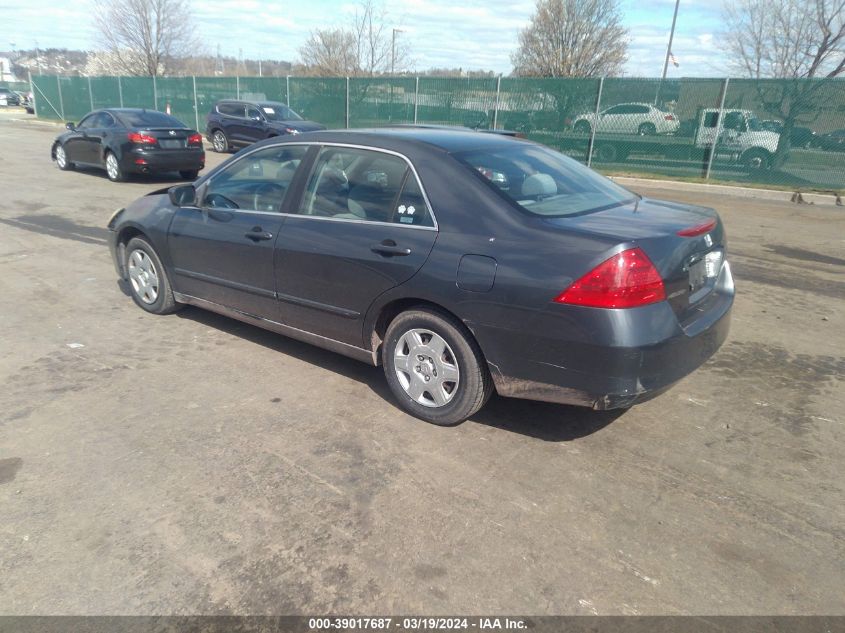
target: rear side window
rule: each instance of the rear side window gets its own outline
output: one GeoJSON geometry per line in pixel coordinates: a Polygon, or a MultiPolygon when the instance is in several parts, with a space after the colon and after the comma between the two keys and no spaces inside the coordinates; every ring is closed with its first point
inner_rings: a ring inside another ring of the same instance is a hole
{"type": "Polygon", "coordinates": [[[183,128],[187,127],[186,125],[174,117],[158,111],[138,110],[140,111],[123,111],[118,114],[119,118],[129,127],[136,127],[140,128],[145,127],[154,128],[158,127],[175,128],[183,128]]]}
{"type": "Polygon", "coordinates": [[[390,222],[429,226],[433,226],[431,216],[415,178],[406,161],[400,157],[375,151],[350,148],[324,147],[316,162],[309,180],[299,213],[306,215],[377,222],[390,222]]]}
{"type": "Polygon", "coordinates": [[[225,115],[243,117],[244,115],[244,107],[242,104],[232,103],[222,103],[217,106],[218,112],[225,115]]]}
{"type": "Polygon", "coordinates": [[[455,157],[479,173],[502,195],[520,208],[535,215],[550,217],[559,217],[594,211],[631,202],[637,199],[634,194],[568,157],[542,146],[518,143],[504,145],[497,150],[483,150],[455,153],[455,157]]]}
{"type": "Polygon", "coordinates": [[[408,170],[405,184],[397,202],[396,211],[393,217],[393,222],[418,226],[434,226],[433,219],[416,177],[412,171],[408,170]]]}

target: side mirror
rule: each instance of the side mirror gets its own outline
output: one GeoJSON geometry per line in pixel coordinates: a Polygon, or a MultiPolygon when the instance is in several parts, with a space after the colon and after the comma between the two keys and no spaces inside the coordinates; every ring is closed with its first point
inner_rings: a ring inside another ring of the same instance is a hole
{"type": "Polygon", "coordinates": [[[75,131],[76,129],[76,124],[72,122],[67,122],[65,126],[67,130],[71,131],[75,131]]]}
{"type": "Polygon", "coordinates": [[[196,205],[196,190],[193,185],[187,184],[189,185],[180,185],[173,187],[168,190],[169,197],[172,204],[177,207],[192,206],[196,205]]]}

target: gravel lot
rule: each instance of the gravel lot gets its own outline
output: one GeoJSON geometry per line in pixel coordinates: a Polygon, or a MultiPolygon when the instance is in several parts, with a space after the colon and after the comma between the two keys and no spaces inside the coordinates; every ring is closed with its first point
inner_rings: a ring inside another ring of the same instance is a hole
{"type": "Polygon", "coordinates": [[[100,172],[60,172],[50,161],[49,148],[57,127],[0,114],[0,596],[0,614],[191,614],[196,613],[845,614],[845,389],[845,212],[840,208],[641,189],[644,194],[714,206],[726,221],[738,291],[730,340],[709,363],[659,398],[620,414],[497,398],[471,420],[456,428],[437,428],[403,415],[392,403],[380,370],[198,309],[160,318],[143,313],[118,286],[107,249],[105,224],[112,210],[175,178],[113,184],[100,172]]]}

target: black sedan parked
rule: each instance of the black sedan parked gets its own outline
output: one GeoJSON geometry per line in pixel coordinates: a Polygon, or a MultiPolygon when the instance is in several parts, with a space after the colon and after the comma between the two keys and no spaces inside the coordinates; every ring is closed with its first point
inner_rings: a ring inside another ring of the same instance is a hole
{"type": "Polygon", "coordinates": [[[157,191],[116,212],[109,222],[111,250],[119,277],[128,281],[134,301],[143,309],[160,315],[191,303],[377,365],[382,364],[391,390],[403,409],[437,425],[461,422],[480,408],[495,389],[500,395],[581,405],[598,409],[627,407],[658,394],[702,364],[726,339],[734,293],[732,276],[725,258],[725,232],[717,214],[711,209],[641,198],[563,155],[537,144],[496,135],[429,129],[389,129],[325,132],[268,140],[238,154],[193,184],[157,191]]]}
{"type": "Polygon", "coordinates": [[[94,111],[85,116],[78,124],[66,123],[67,131],[56,138],[51,149],[52,158],[61,170],[71,170],[77,165],[88,165],[104,168],[111,181],[123,181],[129,173],[147,174],[178,171],[183,179],[194,180],[205,163],[205,155],[201,135],[177,119],[167,114],[152,110],[124,108],[115,108],[94,111]]]}
{"type": "Polygon", "coordinates": [[[304,132],[324,130],[325,126],[311,121],[307,121],[285,104],[271,101],[257,101],[226,100],[216,103],[207,117],[206,136],[216,152],[227,152],[235,148],[243,147],[264,139],[282,135],[296,135],[304,132]]]}

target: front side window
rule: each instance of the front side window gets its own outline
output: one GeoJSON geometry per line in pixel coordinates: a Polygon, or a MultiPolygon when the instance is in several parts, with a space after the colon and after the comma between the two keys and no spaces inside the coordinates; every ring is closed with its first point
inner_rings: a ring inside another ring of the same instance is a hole
{"type": "Polygon", "coordinates": [[[634,194],[568,157],[542,146],[518,143],[507,145],[495,150],[480,150],[456,153],[454,156],[479,173],[508,200],[523,210],[536,215],[548,217],[559,217],[595,211],[632,202],[637,199],[634,194]]]}
{"type": "Polygon", "coordinates": [[[258,109],[254,107],[247,107],[247,118],[259,121],[263,119],[258,109]]]}
{"type": "Polygon", "coordinates": [[[81,120],[77,128],[82,129],[89,129],[94,127],[97,119],[98,113],[94,113],[87,116],[81,120]]]}
{"type": "Polygon", "coordinates": [[[212,178],[203,195],[203,206],[210,208],[247,210],[269,212],[280,212],[287,192],[299,165],[306,155],[308,147],[300,145],[283,145],[256,151],[235,162],[229,167],[212,178]]]}

